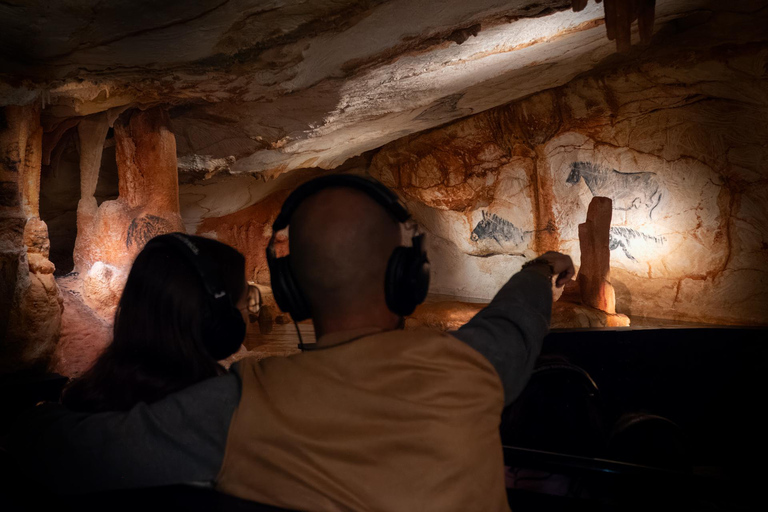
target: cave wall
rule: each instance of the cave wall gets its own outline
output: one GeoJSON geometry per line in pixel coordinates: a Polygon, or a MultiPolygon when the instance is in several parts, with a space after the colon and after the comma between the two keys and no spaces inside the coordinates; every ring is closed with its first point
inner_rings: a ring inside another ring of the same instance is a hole
{"type": "MultiPolygon", "coordinates": [[[[238,247],[247,257],[248,274],[270,298],[264,252],[278,208],[291,188],[329,170],[368,172],[399,193],[429,233],[433,275],[432,293],[486,301],[525,260],[547,250],[562,250],[580,259],[577,229],[595,195],[612,198],[611,264],[618,311],[629,315],[722,323],[768,323],[766,312],[768,113],[766,5],[760,1],[658,0],[653,30],[646,24],[643,38],[633,28],[620,56],[605,35],[603,7],[592,2],[575,14],[570,1],[468,2],[284,2],[266,11],[250,0],[215,6],[204,13],[182,1],[148,19],[128,1],[113,7],[86,0],[74,11],[39,2],[1,7],[0,24],[16,52],[0,73],[0,325],[2,362],[17,368],[47,360],[61,332],[52,367],[68,376],[80,374],[108,342],[112,317],[132,260],[150,237],[175,229],[210,236],[238,247]],[[99,181],[105,177],[105,160],[113,167],[118,190],[101,197],[99,181]],[[53,276],[50,239],[57,241],[53,258],[64,263],[58,283],[53,276]],[[41,18],[46,28],[29,33],[27,19],[41,18]],[[72,29],[82,21],[97,32],[72,29]]],[[[478,309],[476,303],[460,311],[436,304],[430,325],[461,323],[478,309]]]]}
{"type": "Polygon", "coordinates": [[[576,79],[568,84],[427,132],[403,138],[384,146],[374,157],[369,173],[399,193],[432,236],[433,282],[431,292],[488,299],[525,260],[547,250],[563,250],[579,261],[577,225],[585,220],[587,206],[594,195],[613,199],[611,238],[612,281],[616,289],[618,310],[628,315],[719,323],[768,323],[768,147],[768,48],[745,45],[649,63],[633,64],[576,79]]]}
{"type": "MultiPolygon", "coordinates": [[[[580,261],[578,225],[586,220],[587,206],[596,195],[613,199],[610,264],[618,312],[629,316],[724,324],[768,324],[768,148],[768,47],[748,44],[675,54],[644,61],[631,61],[577,78],[569,83],[429,131],[397,139],[357,163],[401,196],[429,235],[433,294],[478,301],[489,300],[510,275],[519,270],[523,262],[549,249],[571,253],[577,265],[580,261]]],[[[230,243],[246,254],[250,279],[269,284],[263,251],[271,234],[270,226],[287,191],[323,170],[289,172],[275,180],[262,181],[248,176],[215,177],[181,186],[182,215],[190,231],[230,243]]]]}
{"type": "Polygon", "coordinates": [[[39,218],[39,203],[43,129],[40,123],[40,108],[36,105],[21,107],[9,106],[0,110],[0,373],[46,364],[58,341],[62,310],[62,297],[53,275],[54,266],[48,258],[50,248],[46,223],[39,218]]]}
{"type": "Polygon", "coordinates": [[[63,375],[76,376],[86,370],[110,340],[114,314],[133,260],[150,239],[160,234],[184,230],[179,203],[176,145],[165,108],[155,107],[144,110],[119,108],[77,119],[76,126],[80,152],[80,198],[77,208],[77,235],[73,254],[75,269],[73,274],[60,278],[59,282],[65,289],[65,314],[62,321],[61,337],[52,360],[52,367],[63,375]],[[117,197],[110,199],[104,196],[114,178],[103,174],[115,164],[117,169],[117,197]],[[107,156],[114,155],[115,162],[104,165],[105,145],[107,156]],[[114,128],[114,138],[107,138],[110,128],[114,128]]]}
{"type": "Polygon", "coordinates": [[[78,124],[80,147],[81,196],[77,214],[77,236],[74,252],[75,269],[82,275],[84,301],[105,319],[111,320],[132,261],[148,240],[159,234],[184,230],[179,211],[178,182],[175,135],[170,131],[167,111],[157,107],[149,110],[129,111],[118,117],[119,112],[107,112],[84,118],[78,124]],[[103,149],[107,132],[113,124],[118,176],[118,198],[98,204],[96,194],[103,149]]]}

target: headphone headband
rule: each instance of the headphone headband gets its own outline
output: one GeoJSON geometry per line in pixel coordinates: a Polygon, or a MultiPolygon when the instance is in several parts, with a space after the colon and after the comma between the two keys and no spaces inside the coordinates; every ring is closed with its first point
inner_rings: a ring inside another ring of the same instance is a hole
{"type": "Polygon", "coordinates": [[[304,200],[325,188],[340,187],[353,188],[363,192],[376,201],[383,207],[400,223],[404,223],[410,218],[410,214],[394,193],[376,181],[355,175],[333,174],[311,180],[301,185],[292,192],[285,201],[279,214],[273,224],[273,234],[289,226],[291,216],[304,200]]]}
{"type": "MultiPolygon", "coordinates": [[[[304,200],[321,190],[332,187],[343,187],[356,189],[363,192],[387,210],[398,223],[405,223],[412,217],[395,193],[376,181],[359,176],[334,174],[317,178],[303,184],[288,196],[272,226],[272,236],[266,250],[266,257],[270,273],[273,295],[281,310],[290,313],[295,322],[311,317],[311,306],[292,273],[290,256],[277,257],[274,244],[277,233],[288,226],[292,215],[304,200]]],[[[429,284],[429,263],[423,244],[423,234],[415,234],[412,239],[411,247],[398,246],[393,252],[388,261],[384,285],[387,306],[393,312],[401,316],[410,315],[418,304],[425,299],[429,284]]]]}
{"type": "Polygon", "coordinates": [[[229,297],[228,303],[233,304],[232,299],[227,292],[221,281],[212,269],[212,264],[204,255],[200,254],[200,250],[187,234],[177,232],[157,236],[147,244],[164,244],[174,246],[180,249],[179,251],[188,262],[190,262],[200,276],[203,285],[208,295],[217,301],[226,297],[229,297]]]}
{"type": "Polygon", "coordinates": [[[156,236],[147,243],[147,247],[154,245],[173,247],[187,261],[191,264],[198,275],[205,291],[207,299],[212,309],[210,319],[207,314],[203,321],[203,346],[214,359],[219,360],[226,358],[238,350],[245,337],[246,331],[246,325],[236,305],[236,300],[227,291],[221,278],[217,273],[215,263],[203,253],[194,241],[194,237],[178,232],[156,236]]]}

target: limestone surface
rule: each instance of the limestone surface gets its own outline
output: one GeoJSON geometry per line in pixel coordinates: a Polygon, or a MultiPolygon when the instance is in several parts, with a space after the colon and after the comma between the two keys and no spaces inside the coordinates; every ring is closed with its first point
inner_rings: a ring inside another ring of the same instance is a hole
{"type": "Polygon", "coordinates": [[[604,197],[596,196],[591,201],[588,208],[586,222],[579,224],[580,260],[580,266],[577,281],[580,291],[581,301],[586,305],[609,314],[616,314],[616,308],[615,293],[610,282],[610,228],[612,216],[612,201],[604,197]]]}
{"type": "MultiPolygon", "coordinates": [[[[181,156],[223,163],[234,172],[275,174],[306,167],[334,168],[350,158],[389,142],[554,87],[616,58],[615,45],[605,34],[615,16],[609,16],[606,28],[603,4],[592,2],[573,13],[571,0],[365,0],[277,0],[266,3],[254,0],[163,1],[139,0],[53,2],[40,0],[0,5],[0,45],[7,50],[0,57],[0,100],[5,104],[43,103],[50,115],[62,119],[93,114],[120,107],[162,104],[178,106],[171,114],[181,156]]],[[[647,22],[622,31],[617,39],[641,53],[640,38],[655,48],[676,47],[663,39],[664,32],[686,29],[715,17],[721,23],[750,22],[752,27],[726,37],[710,32],[696,42],[699,47],[752,38],[763,30],[764,3],[759,0],[738,0],[726,3],[703,0],[657,0],[652,38],[647,22]]]]}
{"type": "Polygon", "coordinates": [[[40,124],[40,110],[33,106],[23,107],[5,107],[0,112],[0,373],[36,366],[47,366],[59,336],[62,311],[62,297],[53,275],[54,266],[48,259],[50,249],[47,226],[39,217],[40,178],[43,130],[40,124]]]}
{"type": "Polygon", "coordinates": [[[768,324],[768,267],[768,231],[765,141],[768,137],[768,49],[763,45],[745,45],[718,52],[691,53],[689,60],[665,59],[628,63],[613,70],[576,79],[563,87],[549,90],[423,134],[409,136],[383,147],[372,159],[371,174],[399,192],[419,220],[432,235],[433,292],[488,299],[525,260],[547,250],[562,250],[580,261],[579,227],[594,196],[609,197],[613,204],[609,241],[611,272],[618,312],[632,316],[720,323],[768,324]]]}
{"type": "Polygon", "coordinates": [[[127,112],[115,121],[106,114],[99,114],[83,119],[78,127],[81,143],[81,198],[78,207],[78,230],[74,254],[75,268],[83,278],[83,300],[105,319],[111,321],[127,274],[136,255],[151,238],[164,233],[184,230],[179,211],[178,186],[175,138],[169,128],[167,115],[163,109],[155,108],[150,110],[127,112]],[[105,135],[114,121],[119,190],[118,199],[103,202],[99,207],[94,195],[98,178],[105,135]]]}
{"type": "MultiPolygon", "coordinates": [[[[4,337],[1,358],[15,368],[48,360],[61,327],[63,335],[54,359],[57,368],[69,376],[83,371],[108,341],[110,323],[128,269],[136,254],[153,235],[178,230],[213,236],[246,253],[249,276],[269,292],[264,251],[279,203],[294,186],[329,169],[368,171],[399,194],[428,233],[433,293],[452,296],[456,304],[424,305],[410,321],[447,328],[470,316],[474,300],[487,301],[523,262],[546,250],[561,250],[581,259],[579,228],[594,197],[607,197],[613,202],[607,240],[617,316],[608,293],[588,293],[604,311],[555,305],[556,318],[570,325],[617,325],[621,314],[718,323],[768,324],[768,190],[766,141],[768,137],[768,7],[763,0],[658,0],[652,25],[649,1],[523,0],[324,0],[226,1],[74,0],[66,2],[0,2],[0,329],[4,337]],[[68,197],[78,202],[49,225],[41,211],[41,166],[54,175],[65,163],[77,178],[68,197]],[[51,243],[72,236],[60,231],[75,214],[77,235],[68,268],[65,320],[60,323],[62,300],[55,278],[51,243]],[[105,195],[98,191],[110,178],[119,192],[105,195]],[[114,160],[117,178],[106,177],[105,160],[114,160]]],[[[288,320],[268,305],[262,331],[288,320]]],[[[588,285],[567,288],[561,302],[580,300],[588,285]]],[[[605,253],[599,259],[598,276],[607,268],[605,253]]]]}

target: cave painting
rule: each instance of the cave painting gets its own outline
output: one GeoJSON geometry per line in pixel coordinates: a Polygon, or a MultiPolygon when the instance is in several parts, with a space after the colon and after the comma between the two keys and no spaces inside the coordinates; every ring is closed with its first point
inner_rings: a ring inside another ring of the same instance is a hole
{"type": "Polygon", "coordinates": [[[550,222],[544,230],[522,230],[509,221],[500,217],[495,214],[489,214],[485,211],[481,211],[482,217],[472,232],[470,238],[473,242],[477,242],[481,240],[492,239],[502,246],[504,242],[512,242],[516,247],[524,242],[534,233],[540,231],[555,231],[554,223],[550,222]]]}
{"type": "Polygon", "coordinates": [[[149,214],[145,214],[133,220],[129,226],[126,238],[126,246],[130,248],[134,246],[140,249],[150,240],[158,235],[174,231],[174,225],[169,221],[161,217],[149,214]]]}
{"type": "Polygon", "coordinates": [[[649,216],[652,220],[653,211],[659,204],[663,193],[655,172],[649,172],[626,173],[588,162],[574,162],[571,166],[571,171],[566,180],[566,184],[575,185],[583,178],[593,197],[601,196],[610,198],[613,202],[613,209],[625,211],[643,207],[649,210],[649,216]]]}
{"type": "Polygon", "coordinates": [[[630,248],[631,240],[643,240],[641,241],[663,245],[667,239],[662,236],[655,237],[638,231],[634,229],[625,227],[615,226],[610,228],[609,235],[609,249],[612,251],[616,249],[621,248],[625,256],[630,260],[636,262],[637,260],[630,252],[630,248]]]}
{"type": "Polygon", "coordinates": [[[495,240],[500,246],[504,242],[511,242],[516,246],[524,242],[533,232],[520,229],[510,222],[494,214],[489,214],[481,210],[482,218],[473,230],[470,238],[474,242],[490,238],[495,240]]]}

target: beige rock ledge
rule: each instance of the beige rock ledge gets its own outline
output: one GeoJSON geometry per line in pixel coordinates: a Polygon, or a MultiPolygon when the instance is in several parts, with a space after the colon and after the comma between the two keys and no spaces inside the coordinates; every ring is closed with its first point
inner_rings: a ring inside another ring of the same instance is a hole
{"type": "MultiPolygon", "coordinates": [[[[406,321],[406,329],[424,327],[446,331],[456,330],[466,323],[487,304],[456,301],[443,301],[420,305],[416,310],[406,321]]],[[[607,327],[626,327],[630,325],[630,319],[624,314],[610,314],[585,305],[562,301],[558,301],[553,306],[551,328],[584,328],[607,327]]]]}
{"type": "MultiPolygon", "coordinates": [[[[197,154],[212,160],[235,158],[230,168],[233,173],[276,173],[308,167],[333,168],[347,159],[396,139],[563,84],[614,55],[614,43],[605,37],[602,6],[593,2],[576,14],[568,1],[434,0],[395,0],[371,2],[319,0],[315,2],[273,1],[268,9],[255,0],[193,2],[170,1],[159,11],[155,2],[118,1],[105,4],[91,0],[66,3],[66,8],[41,0],[0,7],[0,43],[9,50],[0,62],[0,102],[28,102],[31,90],[38,92],[48,115],[58,118],[89,114],[124,105],[180,104],[172,114],[180,157],[197,154]],[[28,19],[39,20],[31,31],[28,19]],[[140,14],[151,9],[151,19],[140,14]]],[[[757,0],[718,4],[705,0],[658,0],[655,27],[660,32],[673,20],[693,14],[753,17],[760,4],[757,0]]],[[[749,39],[754,31],[740,31],[735,39],[749,39]]]]}
{"type": "Polygon", "coordinates": [[[563,301],[559,301],[553,305],[551,328],[585,328],[608,327],[628,327],[630,324],[630,319],[626,315],[620,314],[612,314],[581,304],[563,301]]]}

